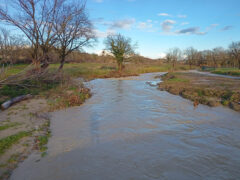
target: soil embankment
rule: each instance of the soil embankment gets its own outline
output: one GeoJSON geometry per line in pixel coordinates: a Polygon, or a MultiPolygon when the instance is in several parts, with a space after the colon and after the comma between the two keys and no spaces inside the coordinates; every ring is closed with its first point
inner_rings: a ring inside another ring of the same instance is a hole
{"type": "Polygon", "coordinates": [[[214,76],[208,76],[204,74],[189,72],[187,73],[180,72],[176,73],[168,73],[162,77],[163,82],[159,84],[159,90],[165,90],[175,95],[179,95],[190,100],[194,101],[194,105],[197,105],[199,103],[215,107],[221,105],[227,106],[237,111],[240,111],[240,80],[214,76]]]}

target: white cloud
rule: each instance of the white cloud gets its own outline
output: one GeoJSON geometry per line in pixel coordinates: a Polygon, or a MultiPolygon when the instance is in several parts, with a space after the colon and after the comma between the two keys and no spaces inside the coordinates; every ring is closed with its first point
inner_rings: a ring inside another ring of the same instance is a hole
{"type": "Polygon", "coordinates": [[[186,18],[188,16],[186,15],[180,15],[182,14],[176,16],[179,18],[186,18]]]}
{"type": "Polygon", "coordinates": [[[95,29],[94,32],[95,33],[97,38],[105,38],[109,35],[113,35],[117,33],[115,32],[117,31],[109,29],[105,32],[95,29]]]}
{"type": "Polygon", "coordinates": [[[137,28],[140,29],[151,29],[153,26],[151,23],[145,22],[139,22],[137,28]]]}
{"type": "Polygon", "coordinates": [[[114,21],[112,22],[110,28],[113,29],[130,29],[135,22],[135,19],[133,18],[129,19],[126,19],[114,21]]]}
{"type": "Polygon", "coordinates": [[[108,27],[108,29],[131,29],[134,24],[136,20],[133,18],[125,19],[110,21],[106,21],[102,18],[100,18],[96,20],[95,23],[98,24],[108,27]]]}
{"type": "Polygon", "coordinates": [[[172,16],[166,13],[159,13],[158,16],[172,16]]]}
{"type": "Polygon", "coordinates": [[[176,22],[173,20],[165,20],[165,21],[161,23],[162,30],[165,32],[170,32],[173,27],[173,26],[176,22]]]}
{"type": "Polygon", "coordinates": [[[220,24],[212,24],[206,28],[206,30],[207,32],[213,29],[219,25],[220,24]]]}
{"type": "Polygon", "coordinates": [[[166,57],[166,53],[162,52],[156,55],[158,56],[156,57],[161,58],[165,58],[166,57]]]}

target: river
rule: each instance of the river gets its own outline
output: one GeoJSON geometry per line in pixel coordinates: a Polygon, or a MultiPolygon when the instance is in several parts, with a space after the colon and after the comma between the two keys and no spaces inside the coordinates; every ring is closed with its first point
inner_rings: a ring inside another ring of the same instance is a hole
{"type": "Polygon", "coordinates": [[[11,179],[22,180],[38,180],[48,179],[65,180],[72,179],[81,180],[147,180],[164,179],[168,180],[185,179],[193,180],[198,179],[240,179],[240,113],[224,107],[212,108],[201,104],[194,110],[193,102],[157,89],[155,85],[159,80],[153,78],[160,73],[151,73],[136,77],[116,79],[96,79],[86,84],[92,89],[93,95],[83,106],[75,107],[53,113],[51,122],[52,136],[48,144],[48,156],[40,158],[38,154],[33,154],[26,160],[13,172],[11,179]]]}

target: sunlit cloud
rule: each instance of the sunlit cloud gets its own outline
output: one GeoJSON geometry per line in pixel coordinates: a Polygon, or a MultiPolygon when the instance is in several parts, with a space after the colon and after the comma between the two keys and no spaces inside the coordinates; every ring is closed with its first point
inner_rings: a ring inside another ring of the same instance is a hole
{"type": "Polygon", "coordinates": [[[110,29],[130,29],[135,22],[135,19],[133,18],[129,19],[118,20],[111,22],[110,29]]]}
{"type": "Polygon", "coordinates": [[[115,32],[117,31],[109,29],[106,31],[102,31],[95,29],[94,32],[97,38],[105,38],[109,35],[113,35],[117,33],[115,32]]]}
{"type": "Polygon", "coordinates": [[[165,21],[161,23],[162,31],[165,32],[170,32],[173,27],[174,23],[175,24],[177,23],[173,20],[165,20],[165,21]]]}
{"type": "Polygon", "coordinates": [[[166,13],[159,13],[158,16],[166,16],[164,17],[168,16],[172,16],[166,13]]]}

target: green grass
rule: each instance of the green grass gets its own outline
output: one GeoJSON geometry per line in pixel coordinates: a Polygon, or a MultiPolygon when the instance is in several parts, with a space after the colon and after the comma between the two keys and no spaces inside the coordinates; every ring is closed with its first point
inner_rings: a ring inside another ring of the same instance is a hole
{"type": "Polygon", "coordinates": [[[169,82],[189,82],[189,80],[181,78],[172,78],[167,80],[169,82]]]}
{"type": "Polygon", "coordinates": [[[18,154],[14,154],[8,159],[8,163],[16,163],[17,162],[20,155],[18,154]]]}
{"type": "MultiPolygon", "coordinates": [[[[116,68],[116,64],[92,63],[68,63],[70,64],[65,64],[63,69],[66,74],[73,77],[82,77],[88,79],[99,78],[103,78],[107,76],[112,75],[117,70],[116,68]]],[[[173,68],[171,64],[126,64],[124,69],[122,73],[126,75],[140,74],[144,73],[157,72],[164,72],[169,71],[173,68]]],[[[177,65],[175,70],[187,70],[190,68],[186,65],[177,65]]],[[[58,68],[59,64],[51,64],[50,66],[50,70],[55,70],[58,68]]]]}
{"type": "Polygon", "coordinates": [[[46,146],[48,142],[48,140],[50,136],[51,135],[45,135],[43,136],[39,136],[38,138],[40,151],[43,152],[47,150],[47,147],[46,146]]]}
{"type": "Polygon", "coordinates": [[[27,132],[23,131],[24,132],[20,132],[16,134],[12,135],[2,139],[0,139],[0,155],[1,155],[14,144],[18,142],[19,140],[23,138],[31,135],[31,132],[27,132]]]}
{"type": "MultiPolygon", "coordinates": [[[[2,76],[4,77],[2,78],[17,74],[24,70],[28,65],[29,64],[15,64],[17,65],[5,66],[5,70],[2,76]]],[[[1,79],[1,75],[0,77],[1,79]]]]}
{"type": "MultiPolygon", "coordinates": [[[[109,64],[95,63],[73,63],[69,64],[65,64],[63,68],[64,72],[65,73],[70,76],[73,77],[82,77],[88,79],[99,77],[103,77],[107,75],[111,72],[113,71],[114,66],[108,65],[109,64]]],[[[59,66],[59,64],[51,64],[50,67],[50,71],[53,70],[51,71],[57,70],[57,69],[59,66]]]]}
{"type": "Polygon", "coordinates": [[[4,125],[1,125],[0,127],[0,131],[5,130],[9,128],[14,127],[20,125],[20,123],[15,122],[13,123],[8,123],[4,125]]]}
{"type": "MultiPolygon", "coordinates": [[[[64,72],[68,75],[72,77],[82,77],[87,79],[98,78],[102,78],[109,75],[118,69],[116,69],[116,64],[114,63],[89,63],[83,62],[85,63],[66,63],[63,68],[64,72]]],[[[123,73],[130,74],[137,74],[155,72],[164,72],[172,70],[172,65],[170,64],[157,64],[153,63],[147,64],[131,64],[131,63],[125,65],[125,70],[124,68],[123,73]]],[[[9,76],[14,75],[20,72],[29,65],[25,64],[21,64],[19,65],[14,65],[6,69],[5,73],[5,76],[9,76]]],[[[186,65],[182,65],[180,64],[176,66],[175,70],[188,70],[190,66],[186,65]]],[[[52,71],[56,71],[59,67],[59,63],[55,63],[57,64],[51,64],[49,68],[50,72],[52,71]]]]}
{"type": "Polygon", "coordinates": [[[225,75],[236,76],[240,76],[240,69],[236,68],[216,68],[215,70],[211,71],[211,73],[225,75]]]}
{"type": "MultiPolygon", "coordinates": [[[[172,70],[172,64],[158,64],[153,62],[148,64],[135,64],[131,63],[129,64],[125,64],[125,67],[122,73],[118,74],[115,63],[66,63],[63,68],[64,75],[67,77],[81,77],[85,79],[89,80],[97,78],[103,78],[125,76],[129,76],[138,75],[143,73],[158,72],[164,72],[172,70]]],[[[30,94],[35,95],[43,94],[51,89],[56,89],[60,82],[51,81],[50,83],[46,81],[39,79],[35,79],[31,80],[26,80],[21,82],[21,84],[29,85],[24,87],[16,85],[3,85],[0,89],[0,104],[12,98],[22,95],[30,94]]],[[[14,65],[6,69],[5,73],[5,77],[13,75],[18,73],[25,69],[29,65],[14,65]]],[[[56,72],[60,64],[51,64],[49,67],[49,74],[54,74],[51,72],[56,72]]],[[[175,70],[185,70],[189,69],[189,65],[182,65],[178,64],[175,70]]]]}

